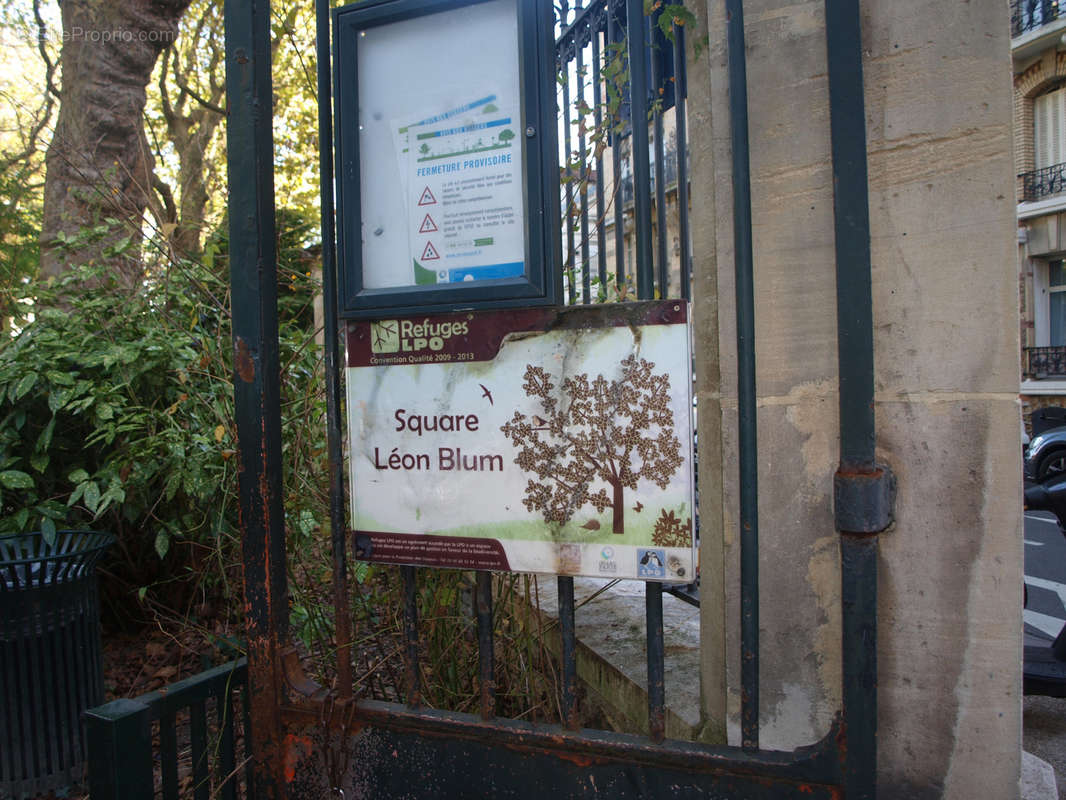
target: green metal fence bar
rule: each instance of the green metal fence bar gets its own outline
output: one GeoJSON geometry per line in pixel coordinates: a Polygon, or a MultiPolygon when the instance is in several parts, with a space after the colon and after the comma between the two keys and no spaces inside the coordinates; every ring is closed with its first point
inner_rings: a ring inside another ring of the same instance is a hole
{"type": "Polygon", "coordinates": [[[891,524],[894,502],[894,480],[890,470],[876,463],[872,282],[861,10],[859,0],[826,0],[826,38],[834,196],[839,381],[840,461],[834,480],[834,510],[841,550],[843,720],[844,788],[848,800],[871,800],[877,795],[877,592],[878,534],[891,524]]]}
{"type": "Polygon", "coordinates": [[[738,430],[740,504],[739,515],[741,602],[741,745],[748,750],[759,749],[759,616],[757,424],[752,223],[747,84],[743,8],[742,0],[726,0],[731,139],[732,151],[736,318],[738,430]]]}
{"type": "Polygon", "coordinates": [[[234,355],[234,412],[238,438],[240,512],[246,609],[245,624],[250,666],[250,716],[258,747],[252,772],[258,795],[280,794],[284,781],[280,763],[273,755],[282,742],[281,704],[285,693],[276,666],[288,641],[288,611],[281,428],[280,367],[278,333],[276,224],[274,203],[270,2],[266,0],[225,0],[228,202],[232,328],[234,355]]]}
{"type": "Polygon", "coordinates": [[[342,699],[350,698],[353,692],[352,653],[353,625],[349,609],[347,558],[347,530],[344,501],[345,483],[343,440],[340,334],[338,310],[338,279],[336,265],[336,221],[334,215],[334,181],[331,72],[330,67],[330,0],[315,0],[318,68],[320,196],[322,247],[323,355],[326,381],[327,423],[327,448],[331,488],[329,512],[333,573],[332,578],[337,654],[337,689],[342,699]]]}
{"type": "Polygon", "coordinates": [[[86,728],[91,797],[95,800],[119,800],[123,798],[151,798],[153,794],[153,763],[150,709],[148,705],[137,700],[119,699],[86,712],[84,716],[86,728]]]}
{"type": "Polygon", "coordinates": [[[208,761],[208,742],[206,702],[194,704],[190,708],[190,717],[191,743],[193,774],[193,787],[195,800],[208,800],[210,792],[208,761]]]}
{"type": "MultiPolygon", "coordinates": [[[[238,784],[247,780],[247,772],[238,768],[234,726],[233,692],[239,690],[246,709],[247,661],[242,658],[134,699],[122,698],[89,710],[84,715],[88,742],[89,786],[92,800],[125,800],[154,797],[155,766],[158,761],[163,798],[167,799],[180,797],[178,720],[185,714],[189,717],[192,749],[193,792],[196,798],[217,797],[236,798],[238,784]],[[218,747],[212,747],[212,730],[208,723],[208,702],[212,698],[216,704],[218,747]],[[159,721],[159,746],[153,750],[152,724],[159,721]]],[[[242,752],[246,759],[249,751],[247,722],[242,752]]]]}
{"type": "Polygon", "coordinates": [[[236,767],[235,732],[233,717],[232,691],[228,685],[224,691],[216,695],[216,707],[219,736],[219,757],[217,765],[217,785],[221,786],[220,796],[222,800],[237,800],[237,783],[236,776],[240,774],[236,767]]]}
{"type": "Polygon", "coordinates": [[[159,725],[161,771],[163,796],[164,800],[178,800],[178,759],[177,736],[177,717],[172,711],[160,716],[159,725]]]}

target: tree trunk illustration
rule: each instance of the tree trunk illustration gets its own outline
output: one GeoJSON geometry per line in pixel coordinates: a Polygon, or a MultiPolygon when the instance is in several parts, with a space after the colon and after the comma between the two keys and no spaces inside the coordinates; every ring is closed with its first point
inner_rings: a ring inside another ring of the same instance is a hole
{"type": "MultiPolygon", "coordinates": [[[[620,362],[620,375],[611,381],[601,374],[590,380],[586,373],[565,377],[558,389],[551,375],[541,365],[527,364],[522,386],[527,397],[539,399],[539,412],[528,415],[517,409],[501,430],[519,452],[513,463],[541,480],[529,480],[523,502],[528,511],[541,511],[547,523],[563,525],[569,523],[577,509],[589,504],[599,515],[612,508],[613,534],[624,534],[624,489],[637,490],[639,480],[648,480],[664,490],[683,462],[679,439],[675,436],[669,374],[654,374],[654,363],[630,354],[620,362]],[[607,485],[592,488],[598,480],[607,485]]],[[[587,530],[599,530],[598,520],[594,527],[580,526],[587,530]]]]}
{"type": "Polygon", "coordinates": [[[612,507],[613,511],[613,525],[612,532],[615,534],[624,534],[624,528],[623,485],[619,482],[611,483],[613,491],[612,507]]]}

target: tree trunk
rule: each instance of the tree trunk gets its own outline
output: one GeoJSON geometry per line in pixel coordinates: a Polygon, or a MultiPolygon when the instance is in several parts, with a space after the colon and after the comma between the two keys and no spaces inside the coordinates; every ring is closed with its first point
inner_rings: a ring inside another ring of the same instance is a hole
{"type": "Polygon", "coordinates": [[[75,264],[95,263],[117,270],[118,276],[133,285],[141,277],[141,223],[149,198],[154,163],[145,137],[142,118],[146,102],[146,86],[161,50],[177,36],[177,23],[189,0],[62,0],[63,35],[61,104],[55,131],[46,158],[46,174],[41,245],[41,273],[56,277],[75,264]],[[129,246],[121,245],[128,236],[129,246]]]}
{"type": "Polygon", "coordinates": [[[623,485],[619,482],[611,484],[613,491],[612,509],[613,511],[613,525],[612,532],[615,534],[624,534],[624,528],[623,485]]]}
{"type": "Polygon", "coordinates": [[[224,48],[222,3],[209,1],[187,11],[181,46],[170,47],[164,51],[158,73],[160,107],[168,138],[178,158],[177,185],[179,204],[174,206],[171,188],[167,187],[170,197],[164,196],[167,230],[174,253],[180,257],[194,258],[199,254],[209,199],[207,152],[224,117],[224,48]]]}

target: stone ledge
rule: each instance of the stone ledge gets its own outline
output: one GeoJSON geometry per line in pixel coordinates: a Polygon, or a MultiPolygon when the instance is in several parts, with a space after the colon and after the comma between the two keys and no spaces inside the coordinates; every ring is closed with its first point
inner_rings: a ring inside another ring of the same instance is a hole
{"type": "Polygon", "coordinates": [[[1049,763],[1023,750],[1022,755],[1020,784],[1020,794],[1021,800],[1054,800],[1058,797],[1057,784],[1054,769],[1049,763]]]}
{"type": "MultiPolygon", "coordinates": [[[[577,670],[590,698],[617,731],[647,734],[648,730],[647,672],[645,638],[645,594],[643,582],[582,578],[575,578],[575,623],[577,639],[577,670]]],[[[692,741],[698,739],[701,729],[699,671],[699,609],[668,594],[663,595],[663,615],[665,655],[666,733],[668,738],[692,741]]],[[[552,580],[539,580],[538,585],[540,611],[549,621],[558,622],[557,582],[552,580]]],[[[547,645],[559,654],[558,624],[552,626],[547,645]]]]}

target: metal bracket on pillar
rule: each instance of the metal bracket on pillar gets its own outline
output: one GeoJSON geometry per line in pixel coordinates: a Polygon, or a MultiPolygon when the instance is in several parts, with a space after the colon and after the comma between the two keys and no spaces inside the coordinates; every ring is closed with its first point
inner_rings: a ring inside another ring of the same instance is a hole
{"type": "Polygon", "coordinates": [[[848,472],[839,469],[834,476],[834,510],[836,527],[839,531],[853,533],[878,533],[887,529],[893,522],[896,492],[895,476],[887,466],[879,465],[871,472],[848,472]]]}

